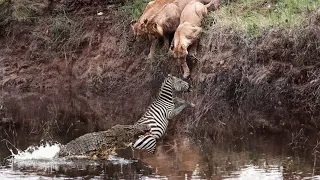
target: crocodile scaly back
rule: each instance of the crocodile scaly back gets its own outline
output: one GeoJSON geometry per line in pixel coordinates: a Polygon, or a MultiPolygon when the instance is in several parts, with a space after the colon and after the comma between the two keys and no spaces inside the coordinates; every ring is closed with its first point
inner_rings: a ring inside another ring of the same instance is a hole
{"type": "Polygon", "coordinates": [[[143,135],[151,129],[148,125],[117,125],[106,131],[102,131],[98,132],[88,133],[75,139],[71,141],[65,145],[61,146],[61,149],[58,156],[79,155],[84,155],[89,152],[94,151],[98,151],[102,149],[106,149],[106,150],[114,148],[126,148],[128,144],[136,140],[139,135],[143,135]]]}

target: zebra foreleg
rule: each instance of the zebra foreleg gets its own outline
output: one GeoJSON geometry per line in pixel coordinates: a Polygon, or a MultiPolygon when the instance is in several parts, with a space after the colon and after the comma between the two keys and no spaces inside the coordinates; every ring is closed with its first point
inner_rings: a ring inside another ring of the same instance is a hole
{"type": "MultiPolygon", "coordinates": [[[[196,106],[192,103],[188,102],[184,100],[182,101],[184,101],[183,104],[175,108],[171,113],[168,118],[169,119],[171,119],[176,116],[183,110],[187,107],[189,106],[193,107],[196,106]]],[[[181,102],[180,100],[179,102],[181,102]]]]}
{"type": "Polygon", "coordinates": [[[188,104],[192,107],[193,107],[196,105],[192,103],[178,97],[174,97],[173,99],[174,103],[188,104]]]}

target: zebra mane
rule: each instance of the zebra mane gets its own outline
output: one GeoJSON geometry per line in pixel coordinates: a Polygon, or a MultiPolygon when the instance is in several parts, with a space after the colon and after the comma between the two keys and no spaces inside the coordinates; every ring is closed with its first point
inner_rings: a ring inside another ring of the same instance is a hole
{"type": "Polygon", "coordinates": [[[169,74],[168,77],[166,77],[162,83],[161,88],[164,86],[165,86],[165,85],[168,81],[172,79],[172,75],[169,74]]]}
{"type": "Polygon", "coordinates": [[[157,100],[161,99],[161,98],[163,95],[162,94],[164,90],[165,89],[169,88],[168,87],[166,88],[164,87],[169,85],[167,84],[172,84],[172,80],[173,76],[169,74],[168,77],[165,78],[162,84],[159,92],[158,93],[157,100]]]}

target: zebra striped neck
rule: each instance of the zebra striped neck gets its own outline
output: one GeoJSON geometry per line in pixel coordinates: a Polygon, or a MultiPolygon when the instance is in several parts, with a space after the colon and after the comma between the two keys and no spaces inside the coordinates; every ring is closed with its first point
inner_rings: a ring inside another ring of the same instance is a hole
{"type": "Polygon", "coordinates": [[[161,100],[173,102],[173,91],[172,78],[168,77],[169,78],[166,78],[162,85],[159,93],[157,99],[158,101],[161,100]]]}

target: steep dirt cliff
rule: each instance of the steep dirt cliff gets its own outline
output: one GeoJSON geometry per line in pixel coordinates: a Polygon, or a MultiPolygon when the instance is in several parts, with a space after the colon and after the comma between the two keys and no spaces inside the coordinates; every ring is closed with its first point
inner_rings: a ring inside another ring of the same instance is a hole
{"type": "MultiPolygon", "coordinates": [[[[119,9],[120,5],[110,4],[100,1],[64,1],[69,2],[67,11],[61,11],[61,2],[50,1],[44,8],[46,11],[30,21],[21,21],[13,20],[2,26],[0,42],[0,62],[3,75],[1,79],[1,110],[2,128],[6,129],[14,127],[23,128],[29,135],[50,132],[55,132],[61,136],[61,132],[76,133],[76,131],[69,132],[70,129],[84,128],[90,131],[106,129],[115,124],[133,123],[138,119],[155,97],[164,78],[169,73],[182,77],[182,71],[177,62],[167,55],[159,54],[154,61],[145,59],[149,45],[148,41],[134,42],[130,26],[130,19],[124,18],[119,9]],[[103,11],[102,15],[96,14],[103,11]]],[[[308,26],[301,29],[287,29],[275,28],[265,31],[251,39],[232,29],[215,26],[213,20],[211,26],[202,34],[195,58],[189,58],[192,73],[190,81],[194,88],[194,92],[180,95],[196,104],[194,109],[189,108],[173,122],[171,128],[181,132],[196,132],[217,135],[225,134],[236,135],[240,133],[268,131],[275,132],[307,130],[317,132],[320,105],[320,48],[320,16],[319,12],[312,12],[308,26]],[[173,128],[178,126],[183,128],[173,128]]]]}

